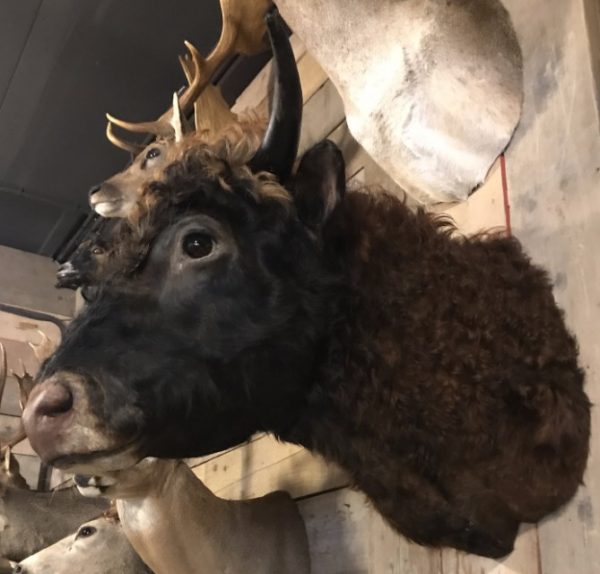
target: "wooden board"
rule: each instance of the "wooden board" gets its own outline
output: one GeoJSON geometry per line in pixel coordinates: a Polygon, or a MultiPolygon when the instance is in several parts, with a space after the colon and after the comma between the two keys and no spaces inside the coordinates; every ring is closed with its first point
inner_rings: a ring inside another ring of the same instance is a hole
{"type": "Polygon", "coordinates": [[[286,490],[296,497],[300,497],[347,485],[349,480],[337,466],[328,463],[299,446],[280,442],[269,435],[265,435],[260,438],[245,445],[225,452],[193,468],[195,473],[213,492],[225,498],[240,499],[259,496],[275,490],[286,490]]]}
{"type": "MultiPolygon", "coordinates": [[[[237,113],[253,109],[261,103],[267,95],[268,91],[269,78],[271,73],[272,65],[272,59],[266,65],[257,75],[238,98],[232,108],[233,111],[237,113]]],[[[295,57],[297,61],[305,54],[306,50],[305,46],[296,35],[291,35],[290,40],[295,57]]]]}
{"type": "Polygon", "coordinates": [[[38,330],[44,331],[48,337],[55,341],[60,341],[60,332],[57,326],[52,323],[37,321],[1,311],[0,312],[0,338],[4,340],[8,340],[26,344],[27,342],[39,343],[39,337],[38,330]]]}
{"type": "Polygon", "coordinates": [[[304,114],[301,131],[299,149],[299,155],[301,155],[309,148],[326,137],[338,127],[344,120],[344,112],[343,103],[339,94],[331,81],[327,81],[310,99],[304,107],[304,114]]]}
{"type": "Polygon", "coordinates": [[[301,81],[303,97],[303,102],[306,103],[328,80],[327,75],[310,53],[306,52],[298,62],[298,70],[301,81]]]}
{"type": "Polygon", "coordinates": [[[438,574],[442,572],[440,551],[427,549],[411,543],[399,536],[387,525],[362,494],[348,489],[344,489],[299,501],[299,507],[305,521],[310,545],[313,574],[438,574]]]}

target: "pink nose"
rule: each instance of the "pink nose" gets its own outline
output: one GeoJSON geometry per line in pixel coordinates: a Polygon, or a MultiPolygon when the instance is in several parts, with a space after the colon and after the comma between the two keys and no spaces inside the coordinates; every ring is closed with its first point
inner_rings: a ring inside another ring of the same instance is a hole
{"type": "Polygon", "coordinates": [[[67,413],[73,408],[73,396],[70,390],[62,383],[49,380],[49,384],[39,386],[40,391],[36,393],[35,388],[29,401],[34,409],[33,416],[38,417],[57,417],[67,413]]]}
{"type": "Polygon", "coordinates": [[[28,437],[33,448],[46,462],[51,462],[59,453],[61,444],[68,431],[73,416],[74,397],[66,382],[53,377],[38,384],[32,391],[22,416],[23,424],[28,437]]]}

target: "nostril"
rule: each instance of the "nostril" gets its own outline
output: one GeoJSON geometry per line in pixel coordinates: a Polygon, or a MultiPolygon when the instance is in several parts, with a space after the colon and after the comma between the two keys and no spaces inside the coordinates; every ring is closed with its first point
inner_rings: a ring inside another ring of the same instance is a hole
{"type": "Polygon", "coordinates": [[[19,565],[16,565],[13,570],[13,574],[25,574],[25,571],[23,567],[19,565]]]}
{"type": "Polygon", "coordinates": [[[45,390],[45,391],[38,401],[35,409],[38,416],[45,416],[54,417],[66,413],[72,409],[73,405],[73,396],[70,390],[64,384],[56,383],[45,390]]]}
{"type": "Polygon", "coordinates": [[[101,189],[101,184],[97,184],[99,185],[93,185],[95,186],[91,187],[88,193],[89,193],[89,197],[90,197],[96,193],[101,189]]]}
{"type": "Polygon", "coordinates": [[[60,265],[57,271],[57,275],[62,276],[73,274],[77,271],[76,270],[73,265],[70,261],[68,261],[60,265]]]}
{"type": "Polygon", "coordinates": [[[76,485],[77,486],[81,487],[85,487],[89,486],[89,485],[91,478],[90,476],[80,475],[74,475],[73,479],[76,485]]]}

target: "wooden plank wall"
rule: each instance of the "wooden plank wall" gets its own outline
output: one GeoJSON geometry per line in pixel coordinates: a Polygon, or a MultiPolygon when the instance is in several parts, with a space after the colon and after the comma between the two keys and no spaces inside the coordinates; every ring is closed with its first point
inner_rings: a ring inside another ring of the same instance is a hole
{"type": "MultiPolygon", "coordinates": [[[[593,401],[600,404],[600,346],[595,331],[600,319],[600,266],[595,251],[600,243],[600,140],[590,56],[584,18],[584,0],[506,0],[525,52],[525,115],[507,155],[492,169],[485,185],[463,204],[433,206],[432,211],[451,214],[464,234],[492,227],[511,227],[537,261],[547,266],[555,279],[557,300],[565,308],[567,320],[580,339],[582,359],[588,373],[588,390],[593,401]]],[[[344,471],[297,446],[280,443],[263,434],[245,445],[195,462],[195,473],[220,496],[236,498],[259,496],[275,489],[287,489],[297,499],[308,528],[314,574],[590,574],[600,572],[600,442],[594,438],[586,486],[568,507],[538,526],[523,526],[514,552],[501,562],[470,556],[451,550],[429,550],[410,543],[389,528],[361,494],[350,489],[344,471]]],[[[305,108],[301,149],[328,136],[345,152],[349,185],[379,185],[403,197],[403,193],[348,134],[341,101],[334,87],[297,38],[293,42],[302,80],[305,108]]],[[[265,102],[269,65],[237,101],[236,111],[265,102]]],[[[599,428],[600,414],[594,410],[594,430],[599,428]]]]}
{"type": "MultiPolygon", "coordinates": [[[[587,391],[593,403],[600,404],[600,340],[597,327],[600,322],[600,261],[596,252],[600,241],[600,130],[589,46],[599,44],[600,38],[587,38],[584,0],[505,0],[512,12],[525,56],[526,93],[523,120],[506,157],[508,191],[512,206],[512,227],[533,257],[548,268],[555,283],[555,297],[566,313],[567,322],[579,338],[582,364],[587,372],[587,391]]],[[[544,574],[592,574],[600,571],[600,412],[597,407],[592,410],[592,447],[585,482],[576,499],[557,518],[544,521],[539,528],[541,568],[544,574]]]]}

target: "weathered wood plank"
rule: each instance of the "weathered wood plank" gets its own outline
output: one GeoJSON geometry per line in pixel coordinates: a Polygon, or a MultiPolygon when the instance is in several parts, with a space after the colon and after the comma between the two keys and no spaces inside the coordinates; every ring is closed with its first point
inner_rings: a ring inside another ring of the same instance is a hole
{"type": "MultiPolygon", "coordinates": [[[[523,120],[507,153],[507,165],[513,229],[535,261],[547,267],[555,283],[555,297],[565,311],[567,322],[578,337],[582,363],[587,373],[587,391],[593,403],[600,403],[600,340],[596,329],[600,319],[600,260],[597,255],[600,236],[600,140],[594,88],[582,0],[505,0],[520,38],[525,58],[525,102],[523,120]]],[[[600,410],[596,407],[592,412],[592,445],[585,482],[574,501],[555,516],[544,521],[539,528],[542,574],[597,574],[600,570],[600,410]]]]}
{"type": "Polygon", "coordinates": [[[359,188],[364,187],[366,183],[365,170],[366,169],[362,168],[353,175],[347,179],[347,185],[349,189],[355,188],[359,188]]]}
{"type": "Polygon", "coordinates": [[[303,102],[306,103],[325,83],[329,78],[315,59],[307,51],[298,62],[298,71],[301,81],[303,97],[303,102]]]}
{"type": "Polygon", "coordinates": [[[340,125],[344,120],[344,110],[343,103],[340,96],[332,82],[328,80],[310,99],[304,107],[303,119],[300,138],[299,151],[299,156],[314,144],[324,139],[340,125]]]}
{"type": "MultiPolygon", "coordinates": [[[[263,68],[237,99],[235,103],[232,107],[232,110],[237,113],[253,109],[264,100],[268,92],[269,79],[272,67],[272,59],[263,68]]],[[[306,49],[303,43],[296,35],[291,35],[290,40],[295,57],[297,61],[306,53],[306,49]]]]}
{"type": "Polygon", "coordinates": [[[310,547],[313,574],[442,574],[440,551],[427,549],[411,543],[391,529],[372,507],[364,495],[348,489],[344,489],[299,501],[299,507],[306,524],[310,547]]]}
{"type": "Polygon", "coordinates": [[[337,466],[327,463],[321,458],[296,445],[279,442],[270,435],[266,435],[257,440],[226,452],[194,468],[195,473],[213,492],[225,498],[240,499],[259,496],[278,489],[289,491],[295,497],[310,495],[329,489],[346,485],[348,481],[347,477],[337,466]]]}
{"type": "Polygon", "coordinates": [[[8,369],[22,374],[21,361],[31,375],[36,375],[39,365],[29,343],[39,344],[41,339],[38,330],[42,330],[52,341],[60,342],[60,332],[55,325],[44,322],[39,322],[0,311],[0,340],[5,346],[7,353],[8,369]]]}

